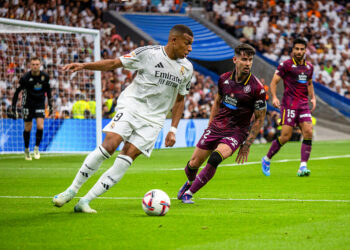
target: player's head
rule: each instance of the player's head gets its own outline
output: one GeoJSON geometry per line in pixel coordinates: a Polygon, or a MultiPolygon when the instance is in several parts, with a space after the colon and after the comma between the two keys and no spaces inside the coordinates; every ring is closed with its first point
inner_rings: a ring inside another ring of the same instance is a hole
{"type": "Polygon", "coordinates": [[[168,43],[167,47],[168,45],[172,54],[168,56],[174,57],[171,59],[185,58],[192,50],[193,36],[193,32],[188,26],[180,24],[178,25],[173,26],[169,33],[168,43]]]}
{"type": "Polygon", "coordinates": [[[30,60],[30,66],[32,73],[36,74],[40,73],[41,62],[39,58],[37,57],[32,57],[30,60]]]}
{"type": "Polygon", "coordinates": [[[292,53],[293,51],[293,57],[299,61],[301,61],[304,57],[306,50],[307,42],[302,38],[296,38],[293,42],[293,48],[292,53]]]}
{"type": "Polygon", "coordinates": [[[253,58],[255,54],[255,50],[251,45],[244,43],[243,43],[235,47],[235,55],[233,58],[233,62],[235,63],[236,67],[236,71],[244,74],[248,74],[250,72],[253,62],[253,58]]]}

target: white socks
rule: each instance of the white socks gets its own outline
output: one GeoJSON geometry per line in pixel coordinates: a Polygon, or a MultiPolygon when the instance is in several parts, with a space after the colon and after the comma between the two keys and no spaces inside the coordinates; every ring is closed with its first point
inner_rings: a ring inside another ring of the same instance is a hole
{"type": "Polygon", "coordinates": [[[133,162],[132,158],[126,155],[118,155],[112,167],[107,170],[100,178],[97,182],[92,188],[83,198],[84,198],[90,201],[101,195],[111,188],[113,186],[120,181],[120,180],[124,175],[127,170],[132,163],[133,162]]]}
{"type": "Polygon", "coordinates": [[[108,159],[111,155],[101,146],[99,146],[87,156],[83,164],[70,187],[67,189],[70,189],[76,193],[77,193],[80,188],[89,178],[91,176],[96,172],[104,160],[108,159]]]}
{"type": "Polygon", "coordinates": [[[300,168],[305,167],[307,167],[307,163],[305,162],[301,162],[300,164],[300,168]]]}
{"type": "Polygon", "coordinates": [[[266,156],[265,155],[264,159],[266,162],[270,162],[271,159],[266,156]]]}

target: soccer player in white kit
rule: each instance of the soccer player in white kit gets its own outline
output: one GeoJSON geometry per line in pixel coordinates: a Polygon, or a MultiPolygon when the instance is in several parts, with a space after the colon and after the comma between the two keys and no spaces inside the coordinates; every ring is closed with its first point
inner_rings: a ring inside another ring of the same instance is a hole
{"type": "Polygon", "coordinates": [[[98,170],[99,166],[115,152],[120,143],[124,140],[124,145],[111,168],[106,171],[86,195],[80,199],[74,208],[74,212],[95,213],[97,212],[89,206],[90,201],[101,195],[121,180],[126,171],[132,163],[141,153],[149,157],[152,151],[167,114],[172,107],[172,118],[171,127],[165,139],[165,146],[172,146],[176,143],[175,133],[184,108],[184,97],[189,91],[194,66],[185,58],[192,51],[193,34],[190,28],[184,25],[175,25],[170,31],[167,46],[158,45],[141,47],[128,54],[116,59],[111,59],[88,63],[74,63],[63,66],[63,70],[69,70],[73,72],[85,69],[92,70],[108,71],[121,67],[132,70],[137,70],[137,74],[132,83],[122,93],[118,99],[115,116],[103,130],[106,134],[103,143],[87,156],[71,185],[63,192],[53,197],[54,206],[60,207],[74,198],[81,186],[98,170]]]}

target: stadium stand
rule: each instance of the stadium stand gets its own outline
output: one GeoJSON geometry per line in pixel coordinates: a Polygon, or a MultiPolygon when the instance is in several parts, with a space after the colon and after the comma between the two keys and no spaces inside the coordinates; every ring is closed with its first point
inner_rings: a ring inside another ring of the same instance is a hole
{"type": "MultiPolygon", "coordinates": [[[[349,97],[350,87],[350,22],[348,12],[350,4],[345,1],[307,1],[301,0],[293,1],[248,1],[246,4],[245,1],[225,1],[219,0],[212,5],[212,8],[206,8],[206,15],[210,17],[213,22],[241,41],[249,43],[253,45],[267,61],[280,62],[288,58],[291,50],[290,44],[295,37],[300,36],[304,37],[308,40],[307,53],[307,60],[311,62],[315,67],[314,74],[314,81],[319,83],[342,96],[349,97]]],[[[207,5],[213,1],[209,0],[207,5]]]]}
{"type": "MultiPolygon", "coordinates": [[[[34,53],[43,59],[43,70],[48,71],[51,77],[51,85],[54,98],[55,118],[65,119],[67,118],[82,119],[94,117],[94,91],[91,85],[78,83],[74,74],[60,73],[50,70],[50,64],[55,63],[59,65],[63,65],[73,61],[77,61],[78,53],[82,61],[94,61],[93,55],[89,51],[92,43],[83,39],[82,41],[75,40],[74,44],[64,44],[68,41],[57,44],[56,58],[49,53],[41,53],[41,51],[34,51],[33,48],[40,43],[40,38],[49,38],[41,37],[30,43],[23,43],[13,38],[10,44],[6,44],[3,35],[0,35],[0,60],[4,68],[1,72],[0,82],[1,102],[0,118],[7,118],[15,88],[18,84],[18,79],[10,72],[25,72],[24,63],[15,63],[6,56],[6,50],[12,46],[29,52],[22,60],[28,60],[34,53]],[[68,58],[64,55],[67,50],[76,51],[76,56],[68,58]]],[[[102,21],[102,12],[108,8],[104,1],[95,1],[92,5],[86,4],[82,1],[71,2],[51,1],[45,4],[32,1],[27,4],[23,1],[16,2],[5,2],[0,5],[0,17],[39,22],[98,29],[101,31],[101,58],[106,59],[118,57],[129,52],[139,46],[144,46],[147,42],[141,41],[137,44],[131,40],[129,36],[121,37],[117,32],[117,27],[110,23],[102,21]]],[[[196,72],[192,80],[193,87],[190,94],[187,98],[184,114],[187,118],[193,118],[208,117],[214,96],[216,92],[216,86],[210,77],[206,77],[196,72]]],[[[118,69],[113,72],[101,72],[103,96],[103,119],[112,117],[116,101],[122,90],[126,88],[134,77],[134,73],[123,69],[118,69]]],[[[85,70],[80,77],[88,81],[93,73],[85,70]]],[[[21,58],[15,58],[14,62],[18,62],[21,58]]],[[[20,40],[25,41],[24,36],[20,40]]],[[[211,32],[210,36],[215,35],[211,32]]]]}

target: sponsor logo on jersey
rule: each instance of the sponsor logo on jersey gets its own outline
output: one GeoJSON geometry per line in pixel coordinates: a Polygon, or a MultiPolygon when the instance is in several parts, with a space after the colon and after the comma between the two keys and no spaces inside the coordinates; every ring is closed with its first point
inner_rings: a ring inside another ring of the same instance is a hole
{"type": "Polygon", "coordinates": [[[158,71],[155,71],[155,77],[156,77],[160,78],[158,82],[158,84],[160,84],[173,87],[176,88],[181,84],[181,80],[180,78],[169,73],[162,72],[158,71]]]}
{"type": "Polygon", "coordinates": [[[307,117],[312,117],[311,114],[303,114],[298,117],[302,118],[307,117]]]}
{"type": "Polygon", "coordinates": [[[157,68],[164,68],[164,67],[162,63],[163,62],[160,62],[156,65],[154,66],[157,68]]]}
{"type": "Polygon", "coordinates": [[[252,90],[251,89],[250,85],[246,85],[243,90],[244,90],[244,93],[248,93],[252,90]]]}
{"type": "Polygon", "coordinates": [[[300,73],[302,74],[299,74],[297,78],[298,78],[297,81],[298,83],[302,83],[303,84],[307,83],[307,75],[304,74],[304,73],[300,73]]]}
{"type": "Polygon", "coordinates": [[[237,109],[236,104],[237,106],[237,102],[238,102],[236,98],[235,99],[233,94],[230,95],[232,96],[225,95],[224,97],[223,104],[230,109],[234,110],[237,109]]]}
{"type": "Polygon", "coordinates": [[[34,90],[38,90],[37,91],[42,89],[42,84],[38,83],[37,82],[34,86],[34,90]]]}

